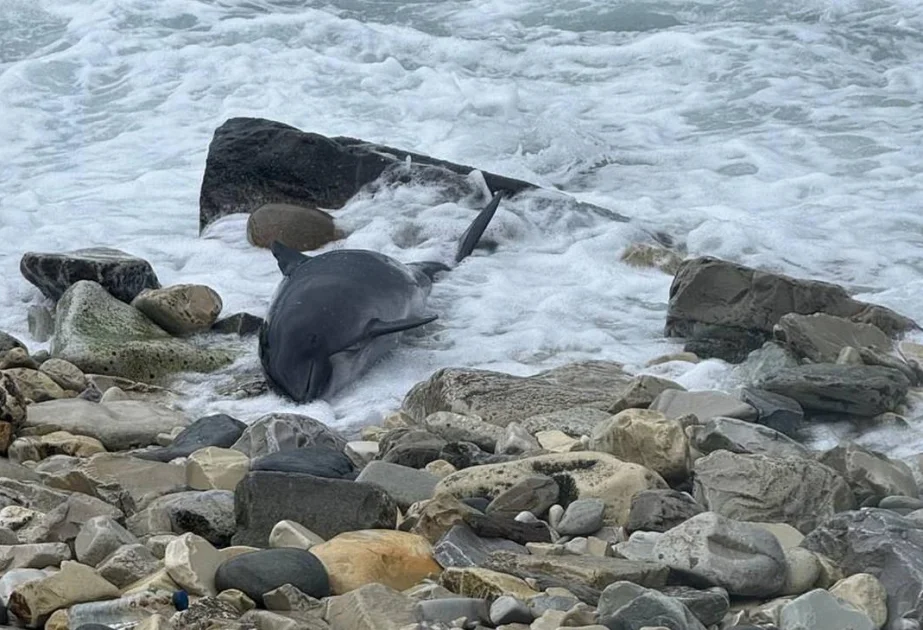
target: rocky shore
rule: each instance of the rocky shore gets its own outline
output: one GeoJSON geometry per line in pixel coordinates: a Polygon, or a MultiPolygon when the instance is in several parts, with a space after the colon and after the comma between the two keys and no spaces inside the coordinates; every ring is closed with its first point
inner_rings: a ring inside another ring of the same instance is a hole
{"type": "MultiPolygon", "coordinates": [[[[270,413],[258,418],[189,417],[162,378],[178,372],[218,370],[234,359],[234,345],[221,340],[253,334],[260,319],[241,312],[221,319],[222,298],[207,286],[161,286],[151,265],[116,249],[25,254],[23,276],[56,305],[28,312],[32,337],[51,341],[51,351],[30,353],[24,342],[0,332],[0,626],[51,630],[917,630],[923,624],[923,501],[917,460],[898,461],[849,442],[818,453],[803,439],[805,427],[845,419],[859,426],[900,428],[923,392],[923,347],[898,338],[917,325],[886,308],[853,300],[841,286],[795,279],[712,258],[682,259],[680,252],[642,243],[624,254],[626,263],[655,265],[673,274],[664,335],[684,339],[683,352],[652,359],[649,370],[630,374],[622,364],[606,360],[572,363],[528,377],[447,366],[408,391],[380,426],[364,426],[360,436],[345,435],[306,415],[270,413]],[[669,361],[696,362],[711,357],[742,364],[747,382],[738,391],[694,391],[650,372],[669,361]]],[[[317,221],[318,208],[297,212],[301,199],[272,197],[273,186],[249,187],[255,217],[265,203],[286,204],[285,222],[317,221]]],[[[233,193],[212,198],[203,225],[228,209],[233,193]]],[[[359,141],[337,140],[353,157],[359,141]]]]}

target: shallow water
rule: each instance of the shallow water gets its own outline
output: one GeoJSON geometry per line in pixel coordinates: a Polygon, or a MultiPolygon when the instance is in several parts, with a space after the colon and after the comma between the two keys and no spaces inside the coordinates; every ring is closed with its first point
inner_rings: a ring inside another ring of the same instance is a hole
{"type": "MultiPolygon", "coordinates": [[[[914,0],[516,1],[510,0],[426,1],[339,0],[334,2],[211,0],[3,0],[0,11],[0,327],[39,349],[26,330],[26,309],[42,297],[18,274],[18,259],[26,250],[55,251],[91,246],[115,246],[150,260],[163,283],[201,282],[218,290],[228,313],[244,310],[263,315],[280,276],[269,253],[246,244],[244,216],[229,217],[198,236],[198,195],[208,143],[215,128],[231,116],[262,116],[318,133],[359,137],[534,181],[634,218],[628,225],[578,211],[551,214],[522,204],[504,204],[488,234],[498,247],[492,253],[478,252],[435,287],[430,307],[442,317],[334,400],[301,408],[334,425],[373,421],[398,405],[407,388],[441,366],[473,366],[527,374],[572,360],[602,358],[623,361],[632,369],[680,344],[661,338],[670,276],[619,263],[621,250],[654,228],[685,241],[690,255],[712,255],[790,274],[842,283],[863,298],[923,320],[923,6],[914,0]]],[[[349,236],[340,246],[372,248],[406,261],[449,256],[473,209],[425,189],[407,187],[357,199],[335,215],[349,236]]],[[[193,377],[183,386],[191,391],[190,414],[225,410],[247,421],[268,410],[293,408],[273,395],[233,401],[214,394],[215,377],[193,377]]],[[[675,365],[670,373],[691,388],[729,382],[729,367],[712,360],[691,370],[675,365]]],[[[874,439],[907,454],[923,443],[890,434],[874,439]]],[[[255,341],[233,371],[256,367],[255,341]]]]}

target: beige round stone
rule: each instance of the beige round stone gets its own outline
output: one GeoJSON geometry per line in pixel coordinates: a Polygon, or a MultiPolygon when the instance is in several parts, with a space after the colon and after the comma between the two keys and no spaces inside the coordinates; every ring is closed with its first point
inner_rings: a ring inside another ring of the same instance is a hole
{"type": "Polygon", "coordinates": [[[226,490],[234,490],[239,482],[249,472],[250,459],[240,451],[215,447],[207,447],[193,452],[189,457],[186,464],[186,482],[191,489],[202,490],[217,489],[226,490]]]}
{"type": "Polygon", "coordinates": [[[880,581],[873,575],[866,573],[857,573],[839,581],[828,590],[834,596],[852,605],[858,609],[866,613],[878,628],[882,628],[887,620],[887,593],[880,581]]]}
{"type": "Polygon", "coordinates": [[[439,459],[428,463],[424,468],[428,472],[440,478],[444,478],[458,470],[453,464],[445,460],[439,459]]]}
{"type": "Polygon", "coordinates": [[[76,457],[89,457],[95,454],[107,452],[103,444],[96,438],[85,436],[75,435],[65,431],[56,431],[40,437],[40,448],[43,452],[45,457],[60,454],[76,457]]]}
{"type": "Polygon", "coordinates": [[[156,289],[145,289],[133,300],[131,304],[164,330],[173,335],[186,335],[207,330],[215,323],[223,306],[220,296],[212,289],[204,285],[182,284],[156,289]]]}
{"type": "Polygon", "coordinates": [[[332,594],[337,595],[349,592],[367,584],[380,583],[399,591],[409,588],[427,577],[439,575],[443,569],[434,560],[430,543],[420,535],[394,530],[363,530],[341,534],[324,543],[311,547],[311,553],[321,560],[328,572],[332,594]]]}
{"type": "Polygon", "coordinates": [[[592,450],[611,454],[625,461],[642,465],[655,471],[666,479],[679,479],[687,477],[691,462],[688,439],[680,423],[667,417],[659,411],[632,408],[624,410],[597,425],[591,437],[592,443],[592,450]]]}
{"type": "Polygon", "coordinates": [[[64,398],[73,397],[75,392],[63,390],[49,375],[34,369],[26,368],[11,368],[3,372],[14,380],[23,397],[37,403],[64,398]]]}
{"type": "Polygon", "coordinates": [[[275,239],[291,248],[301,251],[313,250],[339,238],[332,216],[322,210],[281,203],[271,203],[261,206],[249,216],[247,227],[247,238],[250,243],[258,247],[268,248],[275,239]]]}
{"type": "Polygon", "coordinates": [[[76,392],[81,392],[87,387],[87,380],[85,374],[76,366],[71,362],[58,358],[50,358],[40,365],[38,370],[48,376],[63,389],[76,392]]]}

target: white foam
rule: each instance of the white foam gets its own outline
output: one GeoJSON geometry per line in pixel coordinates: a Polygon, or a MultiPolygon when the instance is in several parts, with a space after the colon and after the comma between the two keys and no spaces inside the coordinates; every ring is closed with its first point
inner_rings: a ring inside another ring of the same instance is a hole
{"type": "MultiPolygon", "coordinates": [[[[198,194],[208,143],[215,128],[231,115],[263,116],[324,134],[365,138],[553,186],[636,219],[626,226],[585,212],[547,213],[526,202],[503,204],[489,233],[497,251],[478,252],[434,288],[430,306],[442,318],[335,400],[301,409],[337,425],[365,422],[397,406],[408,388],[442,366],[473,366],[526,374],[577,359],[614,358],[638,370],[648,358],[680,348],[661,336],[670,277],[619,263],[619,254],[647,225],[685,238],[691,255],[709,254],[795,275],[834,281],[912,317],[923,318],[923,113],[917,104],[923,84],[923,6],[912,0],[755,0],[606,2],[482,0],[400,4],[339,0],[322,8],[289,1],[183,0],[4,0],[0,9],[0,327],[41,348],[26,332],[25,309],[40,296],[18,273],[18,259],[26,250],[55,251],[105,244],[150,259],[163,283],[202,282],[219,290],[227,313],[244,310],[263,315],[280,276],[269,253],[246,244],[244,217],[228,217],[198,237],[198,194]]],[[[474,210],[426,189],[405,188],[356,199],[335,216],[350,235],[340,246],[373,248],[402,260],[448,259],[474,210]]],[[[223,410],[249,420],[265,411],[296,408],[272,396],[230,401],[214,394],[214,378],[194,377],[191,414],[223,410]]],[[[701,388],[727,377],[727,365],[709,363],[664,368],[690,387],[701,388]]],[[[235,369],[256,368],[254,345],[235,369]]]]}

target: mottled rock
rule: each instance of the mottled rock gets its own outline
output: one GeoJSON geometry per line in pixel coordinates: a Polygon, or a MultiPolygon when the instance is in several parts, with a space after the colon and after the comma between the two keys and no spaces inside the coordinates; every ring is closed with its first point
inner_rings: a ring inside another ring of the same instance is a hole
{"type": "Polygon", "coordinates": [[[671,389],[686,391],[683,386],[668,379],[646,374],[642,374],[633,378],[627,386],[621,397],[608,411],[615,414],[629,408],[645,409],[649,407],[663,391],[671,389]]]}
{"type": "Polygon", "coordinates": [[[64,398],[72,396],[47,375],[37,370],[28,368],[11,368],[4,370],[4,373],[11,377],[24,398],[36,402],[42,402],[64,398]]]}
{"type": "Polygon", "coordinates": [[[393,499],[379,488],[365,483],[335,479],[326,479],[292,473],[256,471],[248,473],[235,489],[235,505],[237,532],[234,537],[235,544],[250,544],[266,547],[273,525],[282,520],[294,520],[327,539],[344,532],[363,529],[394,528],[396,523],[397,507],[393,499]]]}
{"type": "Polygon", "coordinates": [[[906,397],[911,382],[899,371],[884,367],[823,364],[809,364],[786,369],[770,375],[757,384],[763,389],[795,399],[807,410],[850,414],[861,416],[875,416],[885,412],[895,410],[906,397]]]}
{"type": "Polygon", "coordinates": [[[601,595],[597,611],[601,625],[610,628],[638,629],[654,625],[687,630],[705,630],[704,626],[683,603],[658,591],[625,581],[619,581],[606,586],[601,595]]]}
{"type": "Polygon", "coordinates": [[[805,533],[809,532],[826,518],[836,513],[854,508],[854,496],[847,483],[832,469],[812,460],[799,457],[772,458],[761,455],[743,455],[722,451],[717,451],[695,462],[694,498],[710,510],[727,517],[743,521],[778,522],[788,523],[805,533]]]}
{"type": "Polygon", "coordinates": [[[608,524],[623,524],[627,521],[631,496],[642,490],[668,487],[660,476],[640,465],[624,462],[608,454],[587,452],[543,455],[506,463],[488,465],[459,471],[440,481],[434,494],[447,493],[459,497],[484,496],[494,498],[524,478],[536,475],[551,476],[563,490],[560,500],[568,502],[578,498],[599,498],[606,502],[607,507],[605,519],[608,524]]]}
{"type": "Polygon", "coordinates": [[[524,428],[517,422],[511,422],[504,427],[504,433],[497,443],[496,448],[496,454],[518,455],[540,451],[541,447],[538,442],[529,431],[524,428]]]}
{"type": "Polygon", "coordinates": [[[842,630],[846,628],[853,630],[877,630],[867,615],[842,602],[823,589],[816,589],[794,600],[782,608],[780,619],[781,630],[842,630]]]}
{"type": "Polygon", "coordinates": [[[271,413],[261,417],[247,427],[241,436],[231,447],[244,453],[252,459],[272,453],[315,445],[329,447],[337,451],[343,452],[347,441],[343,436],[319,421],[307,416],[287,413],[271,413]]]}
{"type": "Polygon", "coordinates": [[[602,528],[605,509],[605,503],[599,499],[578,499],[569,504],[560,520],[555,527],[560,534],[566,536],[586,536],[602,528]]]}
{"type": "Polygon", "coordinates": [[[464,522],[453,526],[445,533],[433,547],[433,557],[443,568],[479,566],[485,563],[492,552],[497,551],[508,551],[512,553],[525,554],[529,553],[527,548],[514,542],[501,538],[484,538],[477,536],[464,522]]]}
{"type": "Polygon", "coordinates": [[[713,587],[706,589],[699,589],[683,586],[668,586],[659,590],[664,594],[678,601],[691,611],[704,626],[709,626],[719,623],[728,611],[730,605],[729,596],[726,590],[720,587],[713,587]]]}
{"type": "Polygon", "coordinates": [[[509,595],[526,600],[538,595],[524,580],[504,572],[478,567],[449,567],[444,570],[440,577],[440,584],[455,594],[468,597],[477,597],[492,600],[503,595],[509,595]]]}
{"type": "Polygon", "coordinates": [[[486,513],[500,517],[513,518],[522,511],[528,511],[539,517],[558,501],[561,488],[556,481],[550,477],[543,475],[535,475],[522,478],[508,489],[496,496],[487,506],[486,513]]]}
{"type": "Polygon", "coordinates": [[[67,496],[65,500],[19,532],[20,538],[28,542],[69,542],[75,539],[84,524],[90,519],[97,516],[107,516],[114,519],[120,519],[125,516],[120,510],[99,499],[80,493],[74,493],[67,496]]]}
{"type": "Polygon", "coordinates": [[[437,412],[427,416],[424,420],[423,425],[426,430],[442,438],[448,442],[456,442],[463,441],[473,443],[486,452],[494,452],[498,441],[503,435],[503,429],[495,424],[484,422],[481,418],[449,412],[437,412]]]}
{"type": "Polygon", "coordinates": [[[164,330],[173,335],[187,335],[207,330],[215,323],[223,305],[221,298],[213,289],[205,285],[184,284],[155,289],[147,289],[138,294],[130,304],[136,308],[164,330]]]}
{"type": "Polygon", "coordinates": [[[224,414],[217,414],[199,418],[184,428],[174,439],[170,445],[160,449],[135,452],[133,456],[144,459],[167,462],[177,458],[190,456],[194,452],[206,447],[230,448],[238,441],[247,427],[245,423],[224,414]]]}
{"type": "Polygon", "coordinates": [[[141,543],[122,545],[104,559],[96,568],[102,577],[119,588],[123,588],[157,571],[161,565],[160,561],[141,543]]]}
{"type": "Polygon", "coordinates": [[[705,511],[704,507],[696,502],[689,494],[670,489],[656,489],[639,491],[632,497],[629,516],[626,526],[627,531],[643,531],[664,532],[684,522],[690,518],[705,511]]]}
{"type": "Polygon", "coordinates": [[[107,248],[88,248],[60,253],[46,253],[28,252],[23,255],[20,264],[20,270],[25,278],[34,285],[48,298],[54,301],[59,300],[68,288],[80,281],[92,281],[99,284],[109,293],[123,302],[129,302],[145,288],[159,288],[160,284],[150,264],[144,260],[117,249],[107,248]]]}
{"type": "Polygon", "coordinates": [[[632,243],[621,253],[620,260],[634,267],[654,267],[665,273],[672,275],[678,270],[683,259],[681,255],[669,249],[645,243],[632,243]]]}
{"type": "Polygon", "coordinates": [[[9,570],[26,568],[35,569],[43,569],[47,567],[58,567],[61,562],[72,559],[70,549],[66,544],[58,543],[19,544],[18,540],[10,544],[0,544],[0,574],[9,570]]]}
{"type": "Polygon", "coordinates": [[[448,368],[437,371],[428,380],[414,386],[404,399],[403,410],[419,421],[433,413],[443,411],[478,416],[490,423],[502,426],[534,416],[579,407],[594,407],[605,410],[613,405],[630,379],[619,363],[600,361],[569,364],[528,377],[520,377],[492,371],[448,368]]]}
{"type": "Polygon", "coordinates": [[[138,539],[111,517],[105,516],[99,516],[89,519],[84,523],[75,539],[74,546],[77,559],[84,564],[95,567],[101,563],[105,558],[124,545],[139,543],[138,539]]]}
{"type": "Polygon", "coordinates": [[[757,388],[749,387],[742,389],[740,393],[741,400],[755,408],[758,412],[757,423],[782,433],[793,438],[797,437],[804,425],[804,412],[800,404],[792,398],[757,388]]]}
{"type": "Polygon", "coordinates": [[[732,595],[765,597],[774,595],[782,589],[786,578],[787,565],[783,550],[775,536],[751,524],[733,521],[711,512],[698,515],[662,534],[654,545],[654,558],[675,570],[683,571],[699,578],[706,583],[723,587],[732,595]]]}
{"type": "Polygon", "coordinates": [[[782,343],[799,356],[808,358],[814,363],[834,363],[843,347],[862,348],[868,346],[884,351],[890,350],[891,341],[883,331],[871,324],[856,323],[844,318],[821,313],[815,313],[808,315],[790,313],[782,316],[773,329],[773,335],[776,340],[782,343]]]}
{"type": "Polygon", "coordinates": [[[919,496],[919,489],[909,466],[898,460],[892,460],[884,455],[851,443],[834,447],[818,458],[820,462],[835,470],[846,479],[855,495],[857,503],[861,504],[871,499],[879,500],[885,497],[895,495],[915,498],[919,496]]]}
{"type": "Polygon", "coordinates": [[[536,434],[542,431],[553,430],[559,430],[568,435],[576,438],[591,435],[596,425],[608,419],[612,415],[607,411],[602,409],[590,407],[576,407],[557,411],[530,416],[520,421],[521,426],[531,433],[536,434]]]}
{"type": "Polygon", "coordinates": [[[258,247],[267,248],[276,240],[298,251],[305,251],[317,249],[336,239],[338,235],[332,216],[320,209],[281,203],[268,203],[257,208],[250,216],[247,223],[247,238],[249,243],[258,247]]]}
{"type": "Polygon", "coordinates": [[[53,358],[49,358],[40,365],[38,370],[49,377],[59,386],[65,390],[79,393],[85,389],[87,384],[87,379],[83,372],[70,362],[61,359],[53,358]]]}
{"type": "Polygon", "coordinates": [[[124,450],[137,446],[146,446],[154,443],[159,433],[168,432],[175,427],[188,425],[188,421],[181,413],[161,406],[130,400],[107,403],[96,403],[76,398],[50,401],[29,406],[26,420],[21,435],[40,435],[57,431],[65,431],[77,435],[85,435],[98,439],[109,451],[124,450]]]}
{"type": "Polygon", "coordinates": [[[26,406],[25,399],[19,389],[14,379],[0,371],[0,422],[9,423],[13,428],[22,423],[26,416],[26,406]]]}
{"type": "Polygon", "coordinates": [[[80,281],[67,290],[57,305],[55,332],[51,345],[51,356],[67,360],[85,372],[115,375],[136,380],[147,381],[178,372],[210,372],[231,362],[233,356],[222,350],[202,347],[176,339],[131,306],[114,298],[95,282],[80,281]]]}
{"type": "Polygon", "coordinates": [[[596,426],[591,437],[591,450],[612,454],[622,460],[639,464],[655,471],[666,479],[682,479],[688,474],[690,463],[689,444],[681,424],[657,411],[645,409],[627,409],[622,411],[596,426]]]}
{"type": "Polygon", "coordinates": [[[170,494],[154,500],[142,511],[130,517],[127,522],[128,529],[137,536],[172,533],[181,534],[189,532],[200,536],[217,546],[226,546],[235,531],[235,510],[234,493],[224,490],[182,492],[170,494]]]}
{"type": "Polygon", "coordinates": [[[225,561],[219,566],[215,575],[215,585],[219,591],[230,589],[239,589],[259,605],[263,605],[263,594],[289,583],[311,597],[320,598],[330,596],[330,586],[326,570],[318,558],[308,551],[288,548],[289,549],[267,549],[242,554],[225,561]]]}
{"type": "Polygon", "coordinates": [[[887,602],[887,593],[879,580],[873,575],[866,573],[857,573],[838,581],[829,590],[831,595],[850,604],[857,609],[865,613],[872,621],[876,629],[883,627],[887,620],[888,615],[887,602]]]}
{"type": "Polygon", "coordinates": [[[421,620],[420,613],[415,600],[384,585],[378,584],[369,584],[347,594],[329,598],[325,618],[332,630],[400,630],[421,620]]]}

